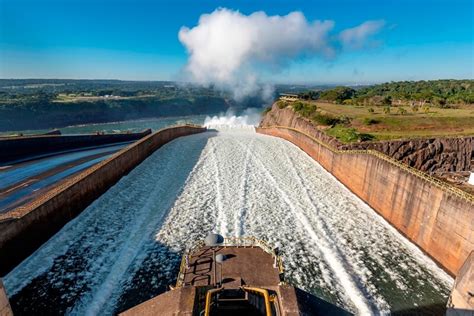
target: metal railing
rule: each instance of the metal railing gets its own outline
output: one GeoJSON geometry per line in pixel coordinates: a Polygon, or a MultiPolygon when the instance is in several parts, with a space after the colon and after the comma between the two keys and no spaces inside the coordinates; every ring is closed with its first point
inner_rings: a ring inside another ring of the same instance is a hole
{"type": "Polygon", "coordinates": [[[225,237],[222,246],[226,247],[230,246],[235,247],[258,247],[260,248],[272,256],[276,261],[276,265],[278,269],[280,274],[284,272],[283,262],[281,257],[275,251],[275,249],[270,246],[266,241],[253,237],[225,237]]]}
{"type": "Polygon", "coordinates": [[[208,290],[206,294],[206,300],[204,312],[204,316],[210,316],[211,306],[212,308],[212,302],[213,296],[223,290],[222,286],[221,288],[213,289],[208,290]]]}
{"type": "MultiPolygon", "coordinates": [[[[270,254],[275,261],[276,267],[281,275],[284,273],[284,269],[282,257],[276,253],[274,248],[271,247],[268,243],[263,240],[253,237],[225,237],[223,243],[218,246],[221,247],[258,247],[267,253],[270,254]]],[[[185,252],[183,256],[181,262],[176,283],[175,288],[184,286],[185,277],[187,266],[187,260],[190,261],[194,254],[205,246],[203,239],[191,245],[185,252]]]]}
{"type": "Polygon", "coordinates": [[[455,187],[450,184],[433,177],[417,169],[407,165],[385,154],[378,151],[369,149],[367,150],[343,150],[337,149],[310,135],[304,132],[294,128],[285,126],[280,126],[261,127],[258,129],[283,129],[295,132],[305,136],[335,154],[357,154],[374,156],[391,164],[423,180],[441,189],[447,193],[463,199],[474,205],[474,195],[455,187]]]}
{"type": "Polygon", "coordinates": [[[268,291],[268,290],[261,288],[245,286],[241,286],[241,289],[247,292],[258,295],[263,297],[265,306],[265,315],[268,316],[272,316],[272,314],[271,303],[275,302],[276,298],[275,296],[271,296],[268,291]]]}
{"type": "MultiPolygon", "coordinates": [[[[243,291],[260,296],[264,299],[265,313],[266,316],[272,316],[272,311],[271,304],[276,302],[276,296],[269,294],[268,290],[262,288],[245,286],[240,287],[243,291]]],[[[211,289],[206,292],[205,306],[203,314],[201,311],[204,316],[210,316],[211,311],[212,307],[213,297],[223,290],[225,288],[219,287],[221,288],[211,289]]]]}

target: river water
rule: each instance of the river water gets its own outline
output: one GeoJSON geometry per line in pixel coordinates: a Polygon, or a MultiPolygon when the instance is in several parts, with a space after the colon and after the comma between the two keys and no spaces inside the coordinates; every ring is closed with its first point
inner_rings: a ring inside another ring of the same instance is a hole
{"type": "MultiPolygon", "coordinates": [[[[163,117],[157,118],[150,118],[139,120],[122,121],[114,122],[90,124],[73,125],[65,127],[59,128],[62,134],[88,134],[98,132],[113,133],[122,131],[138,132],[142,131],[146,128],[150,128],[153,130],[157,130],[168,126],[180,124],[202,124],[207,116],[205,115],[195,115],[193,116],[163,117]]],[[[51,131],[51,129],[40,129],[38,130],[24,130],[0,132],[0,136],[7,136],[21,133],[25,135],[32,134],[39,134],[51,131]]]]}
{"type": "Polygon", "coordinates": [[[442,313],[453,280],[418,249],[302,151],[292,144],[281,139],[257,134],[250,128],[213,131],[181,138],[162,147],[126,176],[3,279],[16,315],[38,314],[106,315],[121,311],[165,291],[168,285],[174,284],[183,249],[212,230],[227,236],[253,236],[263,239],[280,248],[283,256],[287,281],[330,302],[360,315],[390,313],[423,312],[442,313]]]}

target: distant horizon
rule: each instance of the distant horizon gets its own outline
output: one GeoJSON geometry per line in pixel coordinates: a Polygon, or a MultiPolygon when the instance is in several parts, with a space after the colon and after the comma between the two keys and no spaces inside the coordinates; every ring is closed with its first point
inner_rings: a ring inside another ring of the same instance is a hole
{"type": "MultiPolygon", "coordinates": [[[[375,85],[393,82],[410,82],[427,81],[450,80],[474,80],[474,78],[438,78],[436,79],[398,80],[394,80],[374,82],[363,83],[351,82],[267,82],[268,84],[275,85],[301,85],[305,86],[312,85],[331,85],[331,86],[335,85],[348,86],[346,85],[358,86],[356,85],[364,86],[375,85]]],[[[48,78],[45,77],[41,78],[30,78],[26,77],[22,78],[8,78],[0,77],[0,80],[61,80],[104,81],[111,81],[134,82],[167,82],[174,83],[187,84],[199,86],[202,86],[202,84],[194,82],[189,81],[171,80],[145,80],[106,78],[58,78],[54,77],[48,78]]]]}

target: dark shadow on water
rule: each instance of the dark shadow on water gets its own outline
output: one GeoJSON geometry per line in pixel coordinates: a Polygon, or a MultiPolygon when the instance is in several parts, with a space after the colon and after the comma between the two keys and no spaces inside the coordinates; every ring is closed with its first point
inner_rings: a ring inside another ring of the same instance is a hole
{"type": "Polygon", "coordinates": [[[414,316],[417,315],[425,315],[438,316],[445,315],[446,313],[446,304],[438,303],[429,305],[410,308],[406,309],[396,310],[391,312],[391,315],[403,316],[408,315],[414,316]]]}
{"type": "Polygon", "coordinates": [[[169,290],[169,286],[175,284],[181,261],[182,253],[178,253],[171,250],[166,246],[157,243],[154,250],[142,263],[138,271],[135,272],[131,281],[123,291],[115,307],[114,314],[117,314],[148,300],[169,290]]]}
{"type": "Polygon", "coordinates": [[[311,294],[303,290],[296,288],[296,294],[299,308],[302,315],[310,315],[314,316],[321,315],[333,315],[337,316],[342,315],[353,315],[353,314],[333,304],[311,294]]]}
{"type": "Polygon", "coordinates": [[[49,272],[56,275],[74,274],[77,277],[73,279],[65,278],[61,280],[62,284],[59,287],[58,281],[54,282],[50,279],[48,273],[44,273],[34,279],[19,292],[9,299],[14,315],[61,315],[65,313],[69,307],[73,305],[78,295],[85,292],[89,289],[86,285],[82,286],[76,286],[82,281],[79,274],[86,266],[84,258],[78,256],[74,258],[74,266],[65,269],[63,263],[69,259],[71,254],[67,253],[65,255],[57,257],[54,261],[54,263],[49,272]]]}
{"type": "MultiPolygon", "coordinates": [[[[14,295],[10,297],[10,302],[15,315],[64,315],[84,299],[94,290],[91,286],[98,287],[92,283],[97,282],[94,276],[84,276],[84,271],[88,271],[89,263],[84,257],[88,252],[88,248],[79,242],[70,247],[65,254],[54,259],[52,267],[48,270],[30,281],[27,285],[14,295]]],[[[147,253],[138,270],[127,272],[114,291],[121,293],[116,305],[115,312],[123,311],[166,291],[169,285],[174,285],[179,269],[182,254],[172,250],[156,241],[151,250],[147,249],[147,253]]],[[[209,139],[216,136],[216,131],[209,131],[204,133],[193,135],[193,140],[187,145],[193,149],[182,153],[187,160],[173,175],[173,181],[168,190],[174,190],[175,199],[182,193],[187,178],[199,159],[201,154],[209,139]]],[[[163,219],[155,228],[155,232],[159,231],[164,221],[163,219]]],[[[112,223],[119,228],[129,223],[112,223]]],[[[54,235],[48,242],[57,242],[54,235]]],[[[90,225],[100,225],[97,220],[90,225]]],[[[81,236],[74,236],[76,240],[81,240],[81,236]]],[[[150,240],[154,240],[154,233],[150,236],[150,240]]],[[[69,227],[65,226],[58,234],[69,227]]],[[[129,177],[133,174],[134,170],[131,170],[129,177]]],[[[81,220],[80,216],[74,220],[81,220]]],[[[167,217],[166,213],[163,218],[167,217]]]]}

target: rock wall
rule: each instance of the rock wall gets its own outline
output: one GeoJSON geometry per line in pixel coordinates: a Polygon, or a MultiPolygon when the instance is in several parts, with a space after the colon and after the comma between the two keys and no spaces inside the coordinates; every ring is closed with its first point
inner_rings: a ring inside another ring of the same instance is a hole
{"type": "Polygon", "coordinates": [[[20,262],[27,257],[72,219],[76,216],[98,197],[157,149],[168,142],[176,138],[187,135],[204,132],[205,128],[194,126],[179,126],[160,130],[145,137],[120,151],[109,158],[89,168],[49,191],[37,199],[25,205],[0,215],[0,275],[4,275],[20,262]]]}
{"type": "Polygon", "coordinates": [[[428,138],[405,140],[396,140],[372,142],[366,142],[350,144],[343,144],[333,137],[326,135],[315,127],[308,119],[302,117],[290,108],[279,109],[275,103],[270,111],[263,118],[260,126],[264,127],[273,126],[286,126],[298,129],[338,149],[358,149],[362,150],[373,149],[381,152],[419,170],[433,174],[447,172],[457,172],[474,170],[472,163],[474,160],[474,136],[468,137],[436,138],[428,138]]]}
{"type": "Polygon", "coordinates": [[[80,148],[123,142],[134,141],[139,139],[147,135],[151,134],[151,129],[138,133],[125,133],[113,134],[95,135],[91,134],[85,135],[68,135],[64,136],[60,135],[19,136],[13,137],[0,137],[0,163],[5,163],[38,155],[48,154],[49,153],[80,148]]]}
{"type": "Polygon", "coordinates": [[[456,275],[458,270],[474,247],[474,197],[445,183],[428,176],[424,173],[409,167],[376,151],[342,151],[334,148],[309,134],[295,129],[282,127],[257,128],[259,133],[280,137],[292,142],[318,162],[341,182],[374,209],[402,233],[428,254],[452,275],[456,275]]]}
{"type": "Polygon", "coordinates": [[[12,312],[11,308],[6,291],[5,290],[2,280],[0,278],[0,315],[3,316],[13,316],[13,312],[12,312]]]}
{"type": "Polygon", "coordinates": [[[342,149],[373,149],[379,151],[422,171],[434,174],[448,172],[470,171],[474,167],[471,163],[474,158],[474,137],[459,137],[455,138],[428,138],[408,140],[398,140],[375,142],[369,142],[339,147],[342,149]]]}

